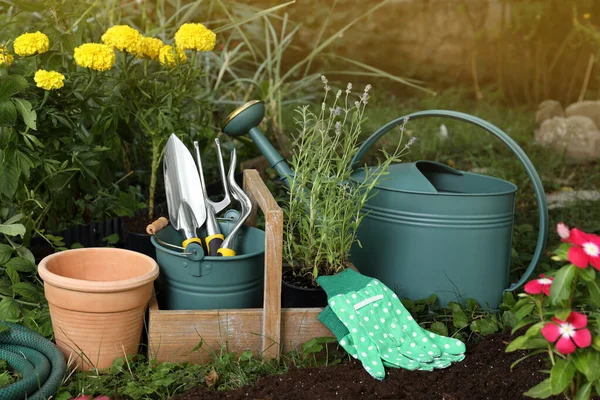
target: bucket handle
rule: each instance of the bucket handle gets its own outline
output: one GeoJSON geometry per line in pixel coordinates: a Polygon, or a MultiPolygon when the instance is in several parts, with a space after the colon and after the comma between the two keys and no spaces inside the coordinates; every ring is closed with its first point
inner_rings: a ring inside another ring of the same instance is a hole
{"type": "MultiPolygon", "coordinates": [[[[528,176],[533,185],[537,201],[539,218],[539,224],[538,239],[533,257],[529,265],[523,275],[519,280],[508,287],[505,291],[513,291],[521,286],[529,277],[535,268],[545,247],[548,233],[548,213],[547,202],[544,189],[540,178],[535,168],[530,160],[525,153],[513,139],[494,125],[484,120],[469,114],[447,110],[429,110],[417,112],[407,115],[408,121],[428,117],[443,117],[457,120],[469,123],[479,127],[494,135],[510,148],[525,168],[528,176]]],[[[352,160],[350,165],[353,170],[360,166],[360,161],[372,145],[385,134],[397,126],[402,124],[405,117],[400,117],[388,123],[379,129],[368,138],[361,146],[352,160]]]]}

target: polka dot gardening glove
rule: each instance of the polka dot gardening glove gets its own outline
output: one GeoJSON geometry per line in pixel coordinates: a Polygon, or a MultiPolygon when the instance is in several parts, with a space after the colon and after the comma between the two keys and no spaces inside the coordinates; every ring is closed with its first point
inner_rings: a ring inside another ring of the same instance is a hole
{"type": "Polygon", "coordinates": [[[465,346],[461,341],[437,335],[421,328],[404,307],[396,295],[378,280],[363,275],[351,269],[347,269],[336,275],[319,277],[317,281],[327,293],[329,305],[318,317],[336,336],[341,346],[350,354],[361,361],[366,370],[375,378],[382,379],[385,375],[384,366],[408,369],[430,370],[448,367],[451,363],[464,359],[465,346]]]}

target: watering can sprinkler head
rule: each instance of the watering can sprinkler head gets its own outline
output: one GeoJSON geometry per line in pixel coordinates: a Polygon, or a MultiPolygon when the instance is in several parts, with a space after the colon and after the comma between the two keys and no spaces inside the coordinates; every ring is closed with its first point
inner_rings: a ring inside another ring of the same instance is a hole
{"type": "Polygon", "coordinates": [[[222,131],[230,136],[235,137],[248,133],[251,138],[270,164],[282,179],[285,185],[289,187],[289,180],[293,178],[293,173],[282,156],[263,135],[258,126],[264,118],[265,112],[264,102],[257,100],[252,100],[239,107],[229,114],[229,116],[223,121],[222,131]]]}
{"type": "Polygon", "coordinates": [[[253,128],[257,127],[263,119],[265,114],[265,110],[264,103],[259,100],[252,100],[233,110],[224,121],[222,129],[223,132],[233,137],[241,136],[249,132],[253,128]]]}

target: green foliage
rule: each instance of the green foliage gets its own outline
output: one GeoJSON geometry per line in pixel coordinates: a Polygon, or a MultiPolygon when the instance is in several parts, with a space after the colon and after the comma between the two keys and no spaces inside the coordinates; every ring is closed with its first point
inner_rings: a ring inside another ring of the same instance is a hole
{"type": "Polygon", "coordinates": [[[455,337],[463,341],[474,340],[478,337],[493,334],[503,330],[508,324],[498,314],[482,309],[476,300],[470,298],[466,300],[464,306],[455,302],[451,302],[444,308],[437,307],[437,298],[434,294],[426,299],[416,300],[402,299],[402,303],[411,314],[424,328],[441,335],[446,336],[455,337]]]}
{"type": "Polygon", "coordinates": [[[21,376],[17,373],[9,368],[8,363],[4,360],[0,360],[0,388],[3,388],[20,380],[21,376]]]}
{"type": "Polygon", "coordinates": [[[547,272],[547,277],[553,277],[550,289],[550,295],[524,293],[519,295],[520,299],[505,313],[510,316],[514,334],[528,328],[524,333],[514,339],[507,347],[506,351],[529,350],[542,351],[546,353],[552,366],[548,378],[528,391],[523,395],[536,398],[544,398],[561,394],[570,399],[591,399],[593,387],[598,388],[600,384],[600,349],[598,338],[594,336],[592,345],[580,349],[577,344],[575,352],[563,354],[541,334],[543,328],[558,321],[568,321],[573,311],[587,315],[587,326],[575,328],[578,329],[588,329],[592,335],[597,335],[600,330],[597,314],[599,310],[597,273],[590,267],[579,268],[569,262],[568,253],[571,243],[563,243],[554,251],[553,260],[568,263],[556,271],[547,272]]]}

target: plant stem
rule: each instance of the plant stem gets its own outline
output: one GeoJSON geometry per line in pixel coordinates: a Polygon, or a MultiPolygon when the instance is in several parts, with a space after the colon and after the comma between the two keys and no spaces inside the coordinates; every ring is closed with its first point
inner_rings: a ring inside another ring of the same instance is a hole
{"type": "Polygon", "coordinates": [[[154,200],[156,187],[157,177],[157,171],[160,158],[159,139],[153,139],[152,148],[151,176],[150,180],[149,195],[149,200],[148,202],[149,206],[149,210],[148,214],[149,220],[152,220],[154,216],[154,200]]]}
{"type": "Polygon", "coordinates": [[[14,299],[13,297],[4,295],[0,295],[0,298],[5,299],[10,299],[18,303],[29,306],[36,307],[40,307],[40,304],[38,303],[27,302],[22,300],[14,299]]]}

